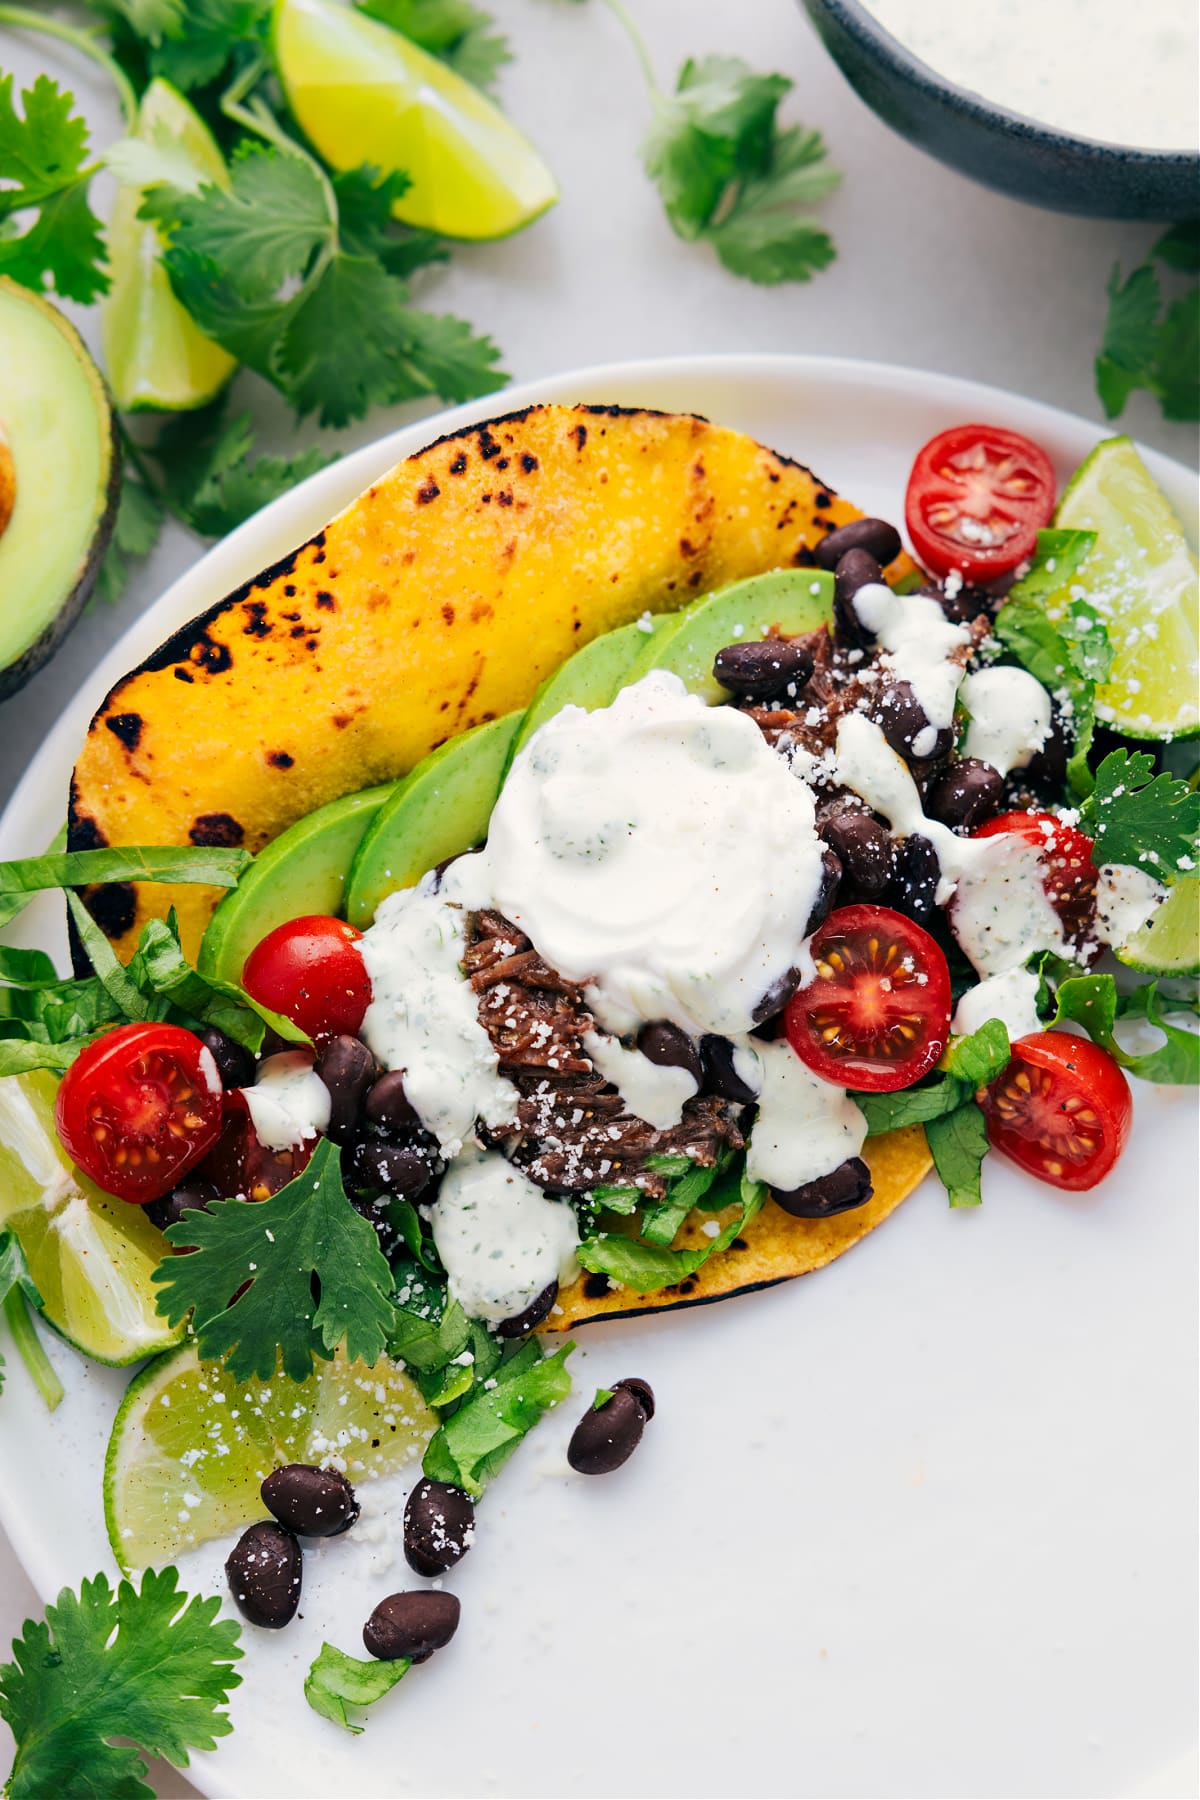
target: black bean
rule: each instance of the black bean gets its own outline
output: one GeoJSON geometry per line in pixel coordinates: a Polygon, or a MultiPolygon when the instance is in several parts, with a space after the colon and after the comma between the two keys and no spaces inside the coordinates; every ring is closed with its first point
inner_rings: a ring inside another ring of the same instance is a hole
{"type": "Polygon", "coordinates": [[[213,1056],[222,1084],[226,1089],[254,1085],[256,1065],[252,1053],[214,1027],[205,1027],[197,1034],[213,1056]]]}
{"type": "Polygon", "coordinates": [[[886,887],[893,871],[895,856],[893,842],[886,828],[862,810],[848,808],[830,816],[821,827],[821,834],[840,859],[845,881],[853,886],[855,900],[871,902],[878,899],[886,887]]]}
{"type": "Polygon", "coordinates": [[[459,1625],[460,1603],[455,1595],[439,1590],[423,1589],[394,1593],[383,1600],[375,1609],[363,1628],[363,1640],[368,1653],[381,1660],[409,1659],[414,1663],[423,1662],[452,1639],[459,1625]]]}
{"type": "Polygon", "coordinates": [[[936,911],[936,891],[940,875],[940,867],[936,851],[930,840],[918,835],[912,835],[902,841],[897,851],[895,873],[883,896],[883,903],[924,926],[932,919],[936,911]]]}
{"type": "Polygon", "coordinates": [[[728,1039],[707,1033],[700,1041],[704,1090],[739,1104],[749,1104],[757,1098],[756,1092],[739,1076],[734,1065],[735,1047],[728,1039]]]}
{"type": "Polygon", "coordinates": [[[226,1574],[233,1597],[241,1612],[251,1623],[269,1629],[280,1629],[291,1621],[299,1605],[302,1577],[302,1552],[294,1533],[274,1521],[260,1521],[244,1532],[225,1563],[226,1574]]]}
{"type": "Polygon", "coordinates": [[[642,1436],[647,1416],[638,1398],[627,1387],[614,1390],[611,1398],[598,1407],[591,1406],[577,1425],[568,1445],[567,1459],[571,1467],[580,1473],[594,1475],[612,1472],[624,1464],[636,1448],[642,1436]]]}
{"type": "Polygon", "coordinates": [[[924,810],[928,817],[956,830],[969,832],[985,822],[1000,810],[1004,793],[1003,777],[990,764],[975,758],[956,759],[932,780],[924,794],[924,810]]]}
{"type": "MultiPolygon", "coordinates": [[[[773,1030],[759,1028],[768,1026],[783,1010],[799,987],[802,978],[801,969],[793,966],[774,982],[766,994],[754,1007],[755,1033],[767,1039],[774,1035],[773,1030]]],[[[810,923],[807,930],[815,928],[810,923]]]]}
{"type": "Polygon", "coordinates": [[[405,1508],[403,1544],[406,1560],[417,1573],[431,1577],[444,1573],[464,1556],[474,1540],[475,1522],[474,1504],[469,1496],[455,1486],[423,1478],[410,1494],[405,1508]]]}
{"type": "Polygon", "coordinates": [[[814,554],[817,565],[825,570],[835,570],[842,557],[852,550],[862,550],[870,554],[879,565],[886,565],[899,555],[902,547],[900,535],[889,522],[877,518],[865,517],[846,524],[829,533],[815,548],[814,554]]]}
{"type": "Polygon", "coordinates": [[[366,1096],[365,1113],[368,1120],[382,1127],[403,1130],[420,1124],[419,1117],[406,1096],[402,1072],[393,1071],[381,1075],[370,1088],[366,1096]]]}
{"type": "Polygon", "coordinates": [[[1060,718],[1056,715],[1050,732],[1042,747],[1034,754],[1026,768],[1019,772],[1034,789],[1047,789],[1057,797],[1065,782],[1069,748],[1068,738],[1060,718]]]}
{"type": "Polygon", "coordinates": [[[305,1464],[292,1464],[274,1470],[260,1485],[261,1498],[276,1520],[291,1531],[304,1536],[331,1537],[348,1530],[359,1516],[360,1510],[352,1484],[338,1471],[305,1464]]]}
{"type": "Polygon", "coordinates": [[[642,1026],[637,1037],[637,1048],[653,1063],[659,1066],[670,1066],[683,1068],[695,1078],[698,1084],[703,1076],[700,1053],[696,1044],[680,1027],[667,1020],[654,1020],[642,1026]]]}
{"type": "Polygon", "coordinates": [[[839,559],[835,574],[834,618],[835,634],[839,643],[853,647],[865,647],[873,643],[873,634],[860,620],[852,603],[854,595],[865,586],[883,582],[883,573],[879,562],[864,549],[852,549],[839,559]]]}
{"type": "Polygon", "coordinates": [[[656,1409],[655,1397],[651,1385],[641,1378],[623,1378],[611,1384],[613,1391],[629,1391],[641,1407],[647,1422],[654,1417],[656,1409]]]}
{"type": "Polygon", "coordinates": [[[719,651],[713,664],[713,676],[719,684],[737,696],[754,700],[763,700],[782,695],[790,688],[793,693],[807,682],[813,671],[813,656],[806,647],[795,641],[767,638],[735,643],[719,651]]]}
{"type": "MultiPolygon", "coordinates": [[[[843,865],[836,851],[827,844],[822,847],[821,860],[821,876],[818,891],[805,926],[804,936],[811,935],[822,924],[834,907],[843,873],[843,865]]],[[[797,983],[791,988],[794,993],[797,983]]]]}
{"type": "Polygon", "coordinates": [[[185,1212],[192,1210],[207,1211],[210,1204],[221,1196],[213,1183],[197,1178],[192,1178],[142,1209],[153,1224],[164,1231],[181,1220],[185,1212]]]}
{"type": "Polygon", "coordinates": [[[396,1146],[377,1138],[362,1139],[354,1145],[350,1160],[350,1175],[353,1183],[364,1188],[382,1190],[410,1199],[421,1193],[427,1187],[435,1172],[436,1164],[427,1147],[412,1144],[396,1146]]]}
{"type": "Polygon", "coordinates": [[[548,1316],[557,1299],[559,1285],[557,1279],[550,1282],[529,1304],[521,1313],[499,1323],[495,1328],[497,1335],[505,1338],[520,1337],[532,1330],[548,1316]]]}
{"type": "Polygon", "coordinates": [[[862,1158],[854,1157],[847,1160],[831,1173],[791,1190],[771,1189],[772,1197],[781,1208],[792,1216],[803,1218],[826,1218],[860,1206],[872,1197],[873,1189],[870,1171],[862,1158]]]}
{"type": "Polygon", "coordinates": [[[878,724],[890,746],[909,763],[926,763],[945,756],[954,744],[954,733],[950,729],[932,730],[928,717],[909,682],[898,679],[883,692],[877,707],[878,724]],[[918,749],[917,739],[922,740],[918,749]]]}
{"type": "Polygon", "coordinates": [[[374,1057],[365,1043],[351,1034],[336,1034],[324,1040],[318,1050],[315,1066],[316,1072],[330,1093],[331,1106],[327,1134],[335,1143],[347,1143],[356,1128],[366,1094],[377,1073],[374,1057]]]}

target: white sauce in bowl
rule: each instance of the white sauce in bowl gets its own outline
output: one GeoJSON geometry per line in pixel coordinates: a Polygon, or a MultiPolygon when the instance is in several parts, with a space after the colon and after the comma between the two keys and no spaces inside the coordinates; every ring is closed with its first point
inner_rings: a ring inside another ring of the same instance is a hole
{"type": "Polygon", "coordinates": [[[1200,47],[1200,14],[1193,0],[1140,0],[1134,8],[1125,0],[999,0],[988,6],[953,0],[862,0],[865,7],[886,30],[933,71],[991,103],[1069,135],[1151,150],[1195,151],[1200,133],[1200,99],[1196,76],[1200,47]]]}

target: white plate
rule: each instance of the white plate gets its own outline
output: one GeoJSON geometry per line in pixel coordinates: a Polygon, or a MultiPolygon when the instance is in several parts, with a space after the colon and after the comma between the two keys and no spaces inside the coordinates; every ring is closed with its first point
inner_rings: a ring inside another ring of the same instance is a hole
{"type": "MultiPolygon", "coordinates": [[[[709,1308],[584,1330],[575,1362],[575,1398],[525,1445],[482,1506],[478,1544],[450,1581],[464,1605],[456,1642],[378,1706],[354,1739],[307,1710],[300,1684],[322,1636],[355,1653],[360,1624],[378,1598],[410,1579],[396,1546],[396,1502],[372,1542],[361,1529],[307,1559],[303,1618],[279,1635],[249,1629],[232,1736],[190,1772],[207,1796],[1074,1795],[1125,1794],[1187,1751],[1196,1736],[1195,1110],[1188,1093],[1139,1087],[1133,1139],[1116,1175],[1092,1196],[1062,1197],[992,1160],[981,1211],[953,1214],[930,1182],[860,1247],[817,1277],[709,1308]],[[605,1481],[570,1477],[561,1454],[572,1423],[596,1385],[630,1373],[653,1381],[660,1411],[629,1468],[605,1481]]],[[[445,430],[535,400],[582,400],[698,410],[800,457],[864,507],[897,519],[913,451],[938,429],[977,416],[1035,436],[1065,476],[1102,434],[1084,421],[974,384],[876,364],[768,357],[695,359],[588,370],[535,384],[402,430],[309,480],[218,545],[135,624],[48,737],[0,824],[0,858],[40,851],[62,817],[69,771],[89,715],[114,680],[179,624],[309,534],[388,466],[445,430]]],[[[88,1366],[54,1343],[68,1398],[51,1420],[15,1367],[0,1405],[1,1517],[42,1595],[111,1563],[101,1519],[101,1453],[123,1375],[88,1366]]],[[[1147,459],[1181,511],[1192,506],[1192,476],[1160,455],[1147,459]]],[[[51,900],[23,920],[23,941],[62,941],[51,900]]],[[[185,1560],[185,1583],[220,1591],[220,1552],[185,1560]]]]}

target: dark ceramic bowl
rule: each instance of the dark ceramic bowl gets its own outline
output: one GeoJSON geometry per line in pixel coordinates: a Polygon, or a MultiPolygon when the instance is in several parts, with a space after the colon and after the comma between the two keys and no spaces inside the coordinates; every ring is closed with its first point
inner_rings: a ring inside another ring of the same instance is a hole
{"type": "Polygon", "coordinates": [[[1174,222],[1200,215],[1200,154],[1126,148],[1068,134],[1006,110],[940,76],[897,41],[855,0],[802,0],[825,45],[861,98],[893,129],[945,163],[995,189],[1052,210],[1097,216],[1174,222]]]}

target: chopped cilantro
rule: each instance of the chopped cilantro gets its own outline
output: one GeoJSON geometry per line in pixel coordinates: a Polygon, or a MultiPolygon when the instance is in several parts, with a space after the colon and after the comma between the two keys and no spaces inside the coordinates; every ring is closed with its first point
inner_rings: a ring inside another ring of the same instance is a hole
{"type": "Polygon", "coordinates": [[[1197,838],[1200,833],[1200,793],[1165,771],[1155,776],[1152,756],[1119,748],[1105,757],[1096,770],[1094,789],[1082,808],[1081,825],[1096,839],[1092,858],[1096,865],[1125,864],[1138,867],[1157,879],[1169,879],[1173,874],[1194,872],[1197,838]]]}
{"type": "Polygon", "coordinates": [[[84,118],[74,112],[74,98],[49,77],[41,74],[21,96],[23,117],[14,104],[14,77],[0,75],[0,273],[36,291],[52,286],[60,296],[87,304],[107,289],[101,224],[88,206],[87,189],[94,167],[87,164],[88,131],[84,118]],[[16,215],[32,211],[37,215],[23,231],[13,222],[16,215]]]}

